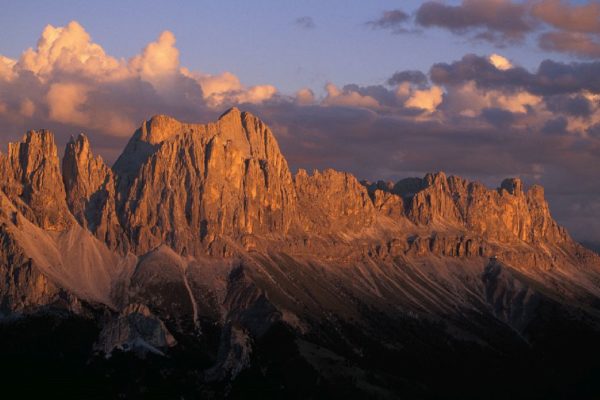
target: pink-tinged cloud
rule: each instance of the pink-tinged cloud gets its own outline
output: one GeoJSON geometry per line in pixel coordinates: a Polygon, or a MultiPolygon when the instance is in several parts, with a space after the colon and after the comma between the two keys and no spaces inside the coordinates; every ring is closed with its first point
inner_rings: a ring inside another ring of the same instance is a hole
{"type": "Polygon", "coordinates": [[[327,95],[322,101],[322,105],[356,107],[373,108],[378,108],[380,105],[376,99],[368,95],[364,95],[356,91],[349,89],[340,89],[332,83],[328,83],[325,87],[327,95]]]}
{"type": "Polygon", "coordinates": [[[244,86],[234,74],[209,75],[198,71],[191,71],[181,66],[175,36],[170,31],[163,31],[155,41],[151,42],[138,54],[128,59],[119,59],[108,55],[100,45],[93,42],[91,37],[78,22],[74,21],[63,27],[46,26],[35,48],[29,48],[16,60],[0,55],[0,111],[7,116],[0,122],[5,129],[13,130],[44,126],[58,126],[73,127],[72,133],[83,130],[119,137],[128,137],[139,123],[153,113],[170,113],[181,118],[188,118],[202,113],[209,114],[220,112],[222,107],[228,104],[259,103],[271,99],[278,91],[271,85],[244,86]]]}
{"type": "Polygon", "coordinates": [[[548,24],[565,31],[588,33],[600,33],[600,2],[592,1],[582,5],[576,5],[564,0],[542,0],[534,3],[532,13],[536,17],[548,24]]]}
{"type": "Polygon", "coordinates": [[[83,108],[87,100],[88,89],[83,85],[71,83],[53,83],[50,86],[46,97],[49,111],[49,118],[58,122],[81,126],[89,125],[90,119],[83,108]]]}
{"type": "Polygon", "coordinates": [[[419,7],[416,14],[416,23],[424,27],[441,27],[459,33],[470,33],[475,30],[482,38],[488,38],[492,40],[522,40],[526,34],[532,31],[536,23],[530,19],[527,12],[528,8],[527,4],[505,0],[490,0],[486,1],[474,0],[464,0],[457,6],[430,1],[426,2],[419,7]]]}
{"type": "Polygon", "coordinates": [[[301,105],[309,105],[314,104],[315,100],[315,95],[313,91],[309,88],[303,88],[298,91],[297,92],[295,98],[296,102],[301,105]]]}
{"type": "Polygon", "coordinates": [[[568,53],[585,58],[600,58],[600,40],[595,35],[583,34],[585,33],[556,31],[557,32],[548,32],[541,35],[539,39],[539,44],[541,48],[548,51],[552,51],[564,53],[568,53]]]}
{"type": "Polygon", "coordinates": [[[390,30],[394,33],[418,32],[425,28],[439,28],[480,41],[487,41],[502,47],[508,44],[514,45],[525,44],[528,37],[537,37],[540,49],[570,54],[582,58],[600,58],[600,2],[595,0],[581,4],[575,4],[568,0],[529,0],[525,1],[505,0],[463,0],[457,4],[449,4],[439,1],[427,1],[422,3],[416,11],[413,18],[400,9],[385,11],[378,20],[366,22],[369,26],[390,30]]]}
{"type": "Polygon", "coordinates": [[[442,102],[444,92],[442,88],[438,86],[432,86],[431,88],[423,90],[415,90],[405,102],[405,106],[411,108],[416,108],[425,110],[429,112],[434,112],[437,108],[442,102]]]}

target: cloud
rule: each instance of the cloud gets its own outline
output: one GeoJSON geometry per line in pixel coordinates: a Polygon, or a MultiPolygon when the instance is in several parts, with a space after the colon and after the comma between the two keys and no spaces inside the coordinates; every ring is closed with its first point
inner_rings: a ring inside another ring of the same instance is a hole
{"type": "Polygon", "coordinates": [[[488,57],[488,59],[493,66],[500,70],[504,71],[513,68],[512,64],[509,60],[502,56],[497,54],[493,54],[488,57]]]}
{"type": "Polygon", "coordinates": [[[235,92],[243,90],[243,86],[237,76],[229,72],[224,72],[217,75],[204,74],[190,71],[184,68],[182,70],[184,75],[192,78],[198,81],[202,87],[204,98],[211,98],[231,92],[235,92]]]}
{"type": "Polygon", "coordinates": [[[32,117],[34,113],[36,108],[34,103],[30,99],[26,98],[21,101],[19,112],[22,116],[30,118],[32,117]]]}
{"type": "Polygon", "coordinates": [[[294,22],[297,27],[308,30],[316,28],[316,25],[312,17],[308,16],[303,16],[298,18],[294,21],[294,22]]]}
{"type": "Polygon", "coordinates": [[[600,58],[600,40],[597,38],[586,34],[560,31],[543,33],[539,38],[539,46],[544,50],[570,54],[585,58],[600,58]]]}
{"type": "Polygon", "coordinates": [[[431,112],[435,111],[442,102],[443,90],[440,86],[434,86],[430,88],[423,90],[415,90],[403,105],[407,106],[405,107],[422,109],[431,112]]]}
{"type": "Polygon", "coordinates": [[[152,84],[156,88],[160,90],[167,90],[173,83],[179,73],[179,52],[175,45],[176,40],[174,35],[169,31],[163,31],[156,41],[148,44],[140,55],[134,57],[130,62],[130,66],[141,79],[152,84]]]}
{"type": "Polygon", "coordinates": [[[514,41],[521,40],[534,29],[534,22],[528,18],[527,7],[524,3],[515,3],[509,0],[491,0],[487,1],[473,0],[464,0],[456,6],[430,1],[426,2],[419,7],[416,13],[416,23],[424,27],[436,27],[446,29],[459,34],[471,33],[476,32],[481,38],[493,41],[514,41]]]}
{"type": "Polygon", "coordinates": [[[307,88],[301,88],[296,94],[296,101],[298,104],[305,105],[313,104],[315,101],[315,97],[314,93],[311,89],[307,88]]]}
{"type": "Polygon", "coordinates": [[[435,84],[449,85],[458,84],[473,80],[479,88],[525,90],[537,95],[576,93],[584,90],[593,93],[600,93],[600,80],[596,79],[600,71],[600,62],[594,62],[564,63],[547,60],[541,62],[536,72],[531,72],[521,67],[515,67],[504,70],[498,69],[487,58],[471,54],[467,54],[459,61],[451,63],[442,63],[434,64],[430,70],[430,77],[435,84]]]}
{"type": "Polygon", "coordinates": [[[0,112],[3,116],[0,120],[0,128],[14,136],[31,127],[45,127],[66,130],[65,136],[72,134],[74,130],[95,133],[100,137],[115,136],[118,143],[130,136],[137,125],[154,113],[167,113],[183,119],[196,119],[204,115],[218,115],[227,104],[260,103],[275,97],[277,90],[271,85],[244,86],[236,76],[228,72],[213,75],[197,71],[191,71],[181,66],[175,36],[171,31],[164,31],[137,54],[128,59],[121,59],[108,55],[100,45],[93,42],[91,37],[78,22],[73,21],[62,27],[46,26],[35,47],[26,49],[17,60],[0,55],[0,112]]]}
{"type": "Polygon", "coordinates": [[[378,108],[380,105],[376,99],[371,96],[362,94],[357,91],[350,88],[346,88],[340,89],[332,83],[328,83],[325,88],[327,95],[321,103],[325,105],[346,106],[353,107],[374,108],[378,108]]]}
{"type": "Polygon", "coordinates": [[[515,119],[515,115],[511,112],[504,109],[498,108],[486,108],[482,110],[481,115],[485,120],[494,126],[501,128],[505,128],[510,127],[514,123],[515,119]]]}
{"type": "Polygon", "coordinates": [[[548,120],[544,125],[541,131],[542,133],[552,135],[564,135],[568,133],[568,120],[563,116],[558,116],[558,117],[548,120]]]}
{"type": "Polygon", "coordinates": [[[534,4],[532,11],[532,15],[538,18],[546,23],[562,30],[573,32],[592,33],[600,33],[600,3],[593,1],[583,5],[574,5],[562,0],[541,0],[534,4]]]}
{"type": "Polygon", "coordinates": [[[89,124],[89,117],[82,109],[86,102],[88,90],[85,86],[71,83],[55,83],[50,86],[47,96],[47,100],[49,111],[49,116],[52,120],[63,123],[84,126],[89,124]]]}
{"type": "Polygon", "coordinates": [[[0,79],[7,81],[14,79],[15,75],[14,71],[14,67],[16,63],[16,61],[4,56],[0,55],[0,79]]]}
{"type": "Polygon", "coordinates": [[[542,50],[565,53],[582,58],[600,58],[600,2],[593,1],[578,5],[565,0],[530,0],[524,1],[502,0],[463,0],[457,4],[448,4],[438,1],[425,1],[417,9],[413,17],[401,10],[392,10],[384,12],[380,18],[366,23],[373,28],[390,29],[393,33],[416,32],[415,27],[445,29],[457,35],[465,36],[473,40],[490,42],[500,47],[504,47],[508,44],[526,44],[529,36],[538,35],[538,45],[542,50]]]}
{"type": "Polygon", "coordinates": [[[30,48],[23,53],[15,66],[16,71],[28,71],[42,80],[48,80],[58,74],[91,77],[100,81],[114,80],[122,78],[128,74],[123,61],[106,55],[101,46],[92,42],[90,36],[79,23],[73,21],[64,27],[56,27],[49,25],[44,29],[35,49],[30,48]]]}
{"type": "Polygon", "coordinates": [[[395,33],[401,33],[406,32],[405,24],[410,18],[408,14],[401,10],[397,9],[393,10],[384,11],[378,19],[367,22],[367,25],[375,29],[391,29],[395,33]]]}
{"type": "Polygon", "coordinates": [[[588,118],[592,114],[593,110],[592,102],[584,95],[576,94],[578,95],[561,95],[549,96],[546,100],[546,104],[549,110],[555,113],[564,113],[571,116],[588,118]]]}
{"type": "Polygon", "coordinates": [[[251,103],[261,103],[272,98],[277,93],[277,89],[271,85],[258,85],[250,87],[246,90],[235,93],[231,101],[236,104],[251,103]]]}
{"type": "Polygon", "coordinates": [[[414,84],[421,86],[427,84],[428,82],[427,76],[422,72],[417,70],[407,70],[405,71],[400,71],[393,74],[391,78],[388,79],[387,83],[390,85],[395,85],[400,84],[406,82],[414,84]]]}
{"type": "Polygon", "coordinates": [[[478,87],[474,81],[468,81],[461,84],[453,85],[447,88],[448,93],[444,102],[444,110],[450,115],[459,115],[472,118],[480,116],[483,110],[487,108],[498,109],[513,113],[527,113],[542,102],[542,98],[525,91],[511,90],[482,89],[478,87]]]}

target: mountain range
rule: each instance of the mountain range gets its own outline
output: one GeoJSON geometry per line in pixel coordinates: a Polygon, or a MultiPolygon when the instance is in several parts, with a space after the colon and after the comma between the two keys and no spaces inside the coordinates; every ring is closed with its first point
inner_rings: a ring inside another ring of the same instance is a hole
{"type": "Polygon", "coordinates": [[[508,398],[593,398],[600,393],[600,256],[576,242],[552,217],[541,186],[525,187],[517,177],[503,180],[497,189],[439,172],[393,182],[361,182],[351,174],[332,170],[292,173],[269,127],[255,116],[232,107],[213,123],[192,125],[161,114],[141,124],[112,167],[95,154],[83,133],[67,142],[62,160],[49,130],[30,131],[0,156],[0,347],[4,385],[19,394],[52,393],[63,398],[508,398]]]}

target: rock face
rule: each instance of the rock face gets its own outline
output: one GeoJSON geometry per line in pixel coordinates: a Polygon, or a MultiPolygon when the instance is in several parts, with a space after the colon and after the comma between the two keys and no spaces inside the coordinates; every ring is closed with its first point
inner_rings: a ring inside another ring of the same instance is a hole
{"type": "MultiPolygon", "coordinates": [[[[458,372],[477,377],[474,398],[498,380],[475,366],[490,364],[489,371],[505,371],[507,381],[530,375],[505,363],[527,357],[538,367],[536,355],[578,342],[597,361],[594,344],[600,328],[600,257],[575,243],[552,218],[541,187],[525,188],[520,179],[506,179],[495,190],[442,172],[395,182],[360,183],[350,174],[331,170],[308,172],[300,169],[293,177],[270,129],[254,115],[233,108],[215,122],[203,125],[184,123],[163,115],[152,117],[137,130],[112,168],[93,153],[84,134],[67,142],[61,169],[53,137],[48,131],[32,131],[0,157],[0,317],[54,312],[91,322],[97,331],[88,348],[118,357],[131,350],[147,357],[168,355],[160,374],[195,389],[236,397],[236,382],[276,382],[279,397],[290,396],[279,382],[289,382],[299,397],[327,396],[333,386],[349,396],[396,397],[401,392],[413,397],[461,397],[458,372]],[[440,358],[440,370],[420,360],[440,358]],[[569,334],[548,335],[567,325],[569,334]]],[[[553,367],[575,364],[566,354],[553,367]]],[[[167,397],[197,398],[196,391],[167,397]]],[[[541,372],[540,383],[550,379],[541,372]]],[[[123,396],[109,392],[106,398],[123,396]]]]}
{"type": "Polygon", "coordinates": [[[298,198],[298,209],[297,213],[301,222],[303,230],[310,232],[320,232],[333,233],[346,230],[353,230],[366,228],[373,224],[375,217],[375,211],[366,189],[350,174],[329,169],[322,172],[316,171],[309,176],[305,170],[299,170],[295,177],[295,188],[298,198]]]}
{"type": "Polygon", "coordinates": [[[104,162],[100,156],[94,157],[90,147],[90,143],[85,135],[80,134],[76,139],[72,138],[67,144],[62,164],[63,179],[67,197],[67,203],[72,213],[80,224],[95,234],[101,241],[106,242],[112,249],[124,244],[124,236],[116,214],[116,192],[114,175],[112,171],[104,162]]]}
{"type": "Polygon", "coordinates": [[[252,115],[232,109],[220,117],[217,123],[205,125],[184,124],[165,116],[154,117],[138,130],[113,168],[118,176],[118,192],[117,203],[121,222],[136,252],[143,253],[165,242],[182,254],[199,254],[212,244],[219,235],[238,237],[249,234],[286,233],[292,223],[296,201],[292,178],[287,165],[269,128],[252,115]]]}
{"type": "Polygon", "coordinates": [[[20,143],[9,144],[8,153],[0,158],[0,183],[2,190],[14,203],[27,218],[44,229],[57,231],[65,229],[71,223],[72,219],[65,202],[65,189],[62,183],[59,161],[53,135],[48,131],[43,130],[39,131],[29,131],[20,143]]]}
{"type": "Polygon", "coordinates": [[[392,213],[400,208],[400,204],[404,204],[407,217],[417,225],[453,227],[469,231],[490,239],[505,242],[522,241],[526,243],[541,242],[561,243],[568,240],[568,235],[551,217],[548,205],[544,198],[543,188],[534,185],[525,193],[521,180],[513,178],[504,180],[498,190],[490,190],[478,182],[470,182],[455,176],[448,177],[443,173],[427,174],[423,179],[413,178],[401,181],[383,191],[370,185],[372,198],[385,212],[392,213]],[[397,195],[399,199],[394,199],[391,195],[397,195]]]}

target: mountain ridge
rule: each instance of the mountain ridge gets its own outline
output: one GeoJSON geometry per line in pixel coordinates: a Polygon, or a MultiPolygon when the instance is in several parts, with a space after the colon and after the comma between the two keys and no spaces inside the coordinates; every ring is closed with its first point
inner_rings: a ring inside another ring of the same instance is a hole
{"type": "MultiPolygon", "coordinates": [[[[538,346],[545,346],[547,328],[569,320],[581,335],[600,332],[600,256],[579,245],[552,218],[542,188],[534,185],[526,191],[518,178],[505,179],[496,190],[442,172],[401,180],[394,184],[360,182],[351,174],[332,170],[291,172],[271,130],[257,117],[234,108],[225,112],[214,124],[185,124],[163,114],[147,120],[135,133],[112,168],[94,154],[84,134],[68,141],[62,162],[49,131],[31,131],[5,155],[0,153],[0,272],[0,312],[6,316],[32,316],[41,310],[66,310],[76,317],[91,320],[99,330],[92,347],[106,356],[118,352],[161,355],[193,352],[205,362],[197,368],[197,384],[212,386],[212,382],[244,382],[246,374],[277,374],[265,352],[271,335],[282,335],[282,344],[309,373],[334,381],[353,378],[362,393],[392,388],[418,391],[436,384],[424,375],[417,376],[415,385],[394,367],[371,364],[388,349],[390,356],[410,358],[462,348],[504,366],[496,354],[508,355],[524,346],[535,363],[538,346]],[[327,362],[339,363],[339,376],[327,371],[327,362]],[[366,378],[372,368],[377,378],[366,378]]],[[[413,362],[423,374],[431,368],[417,360],[413,362]]]]}

